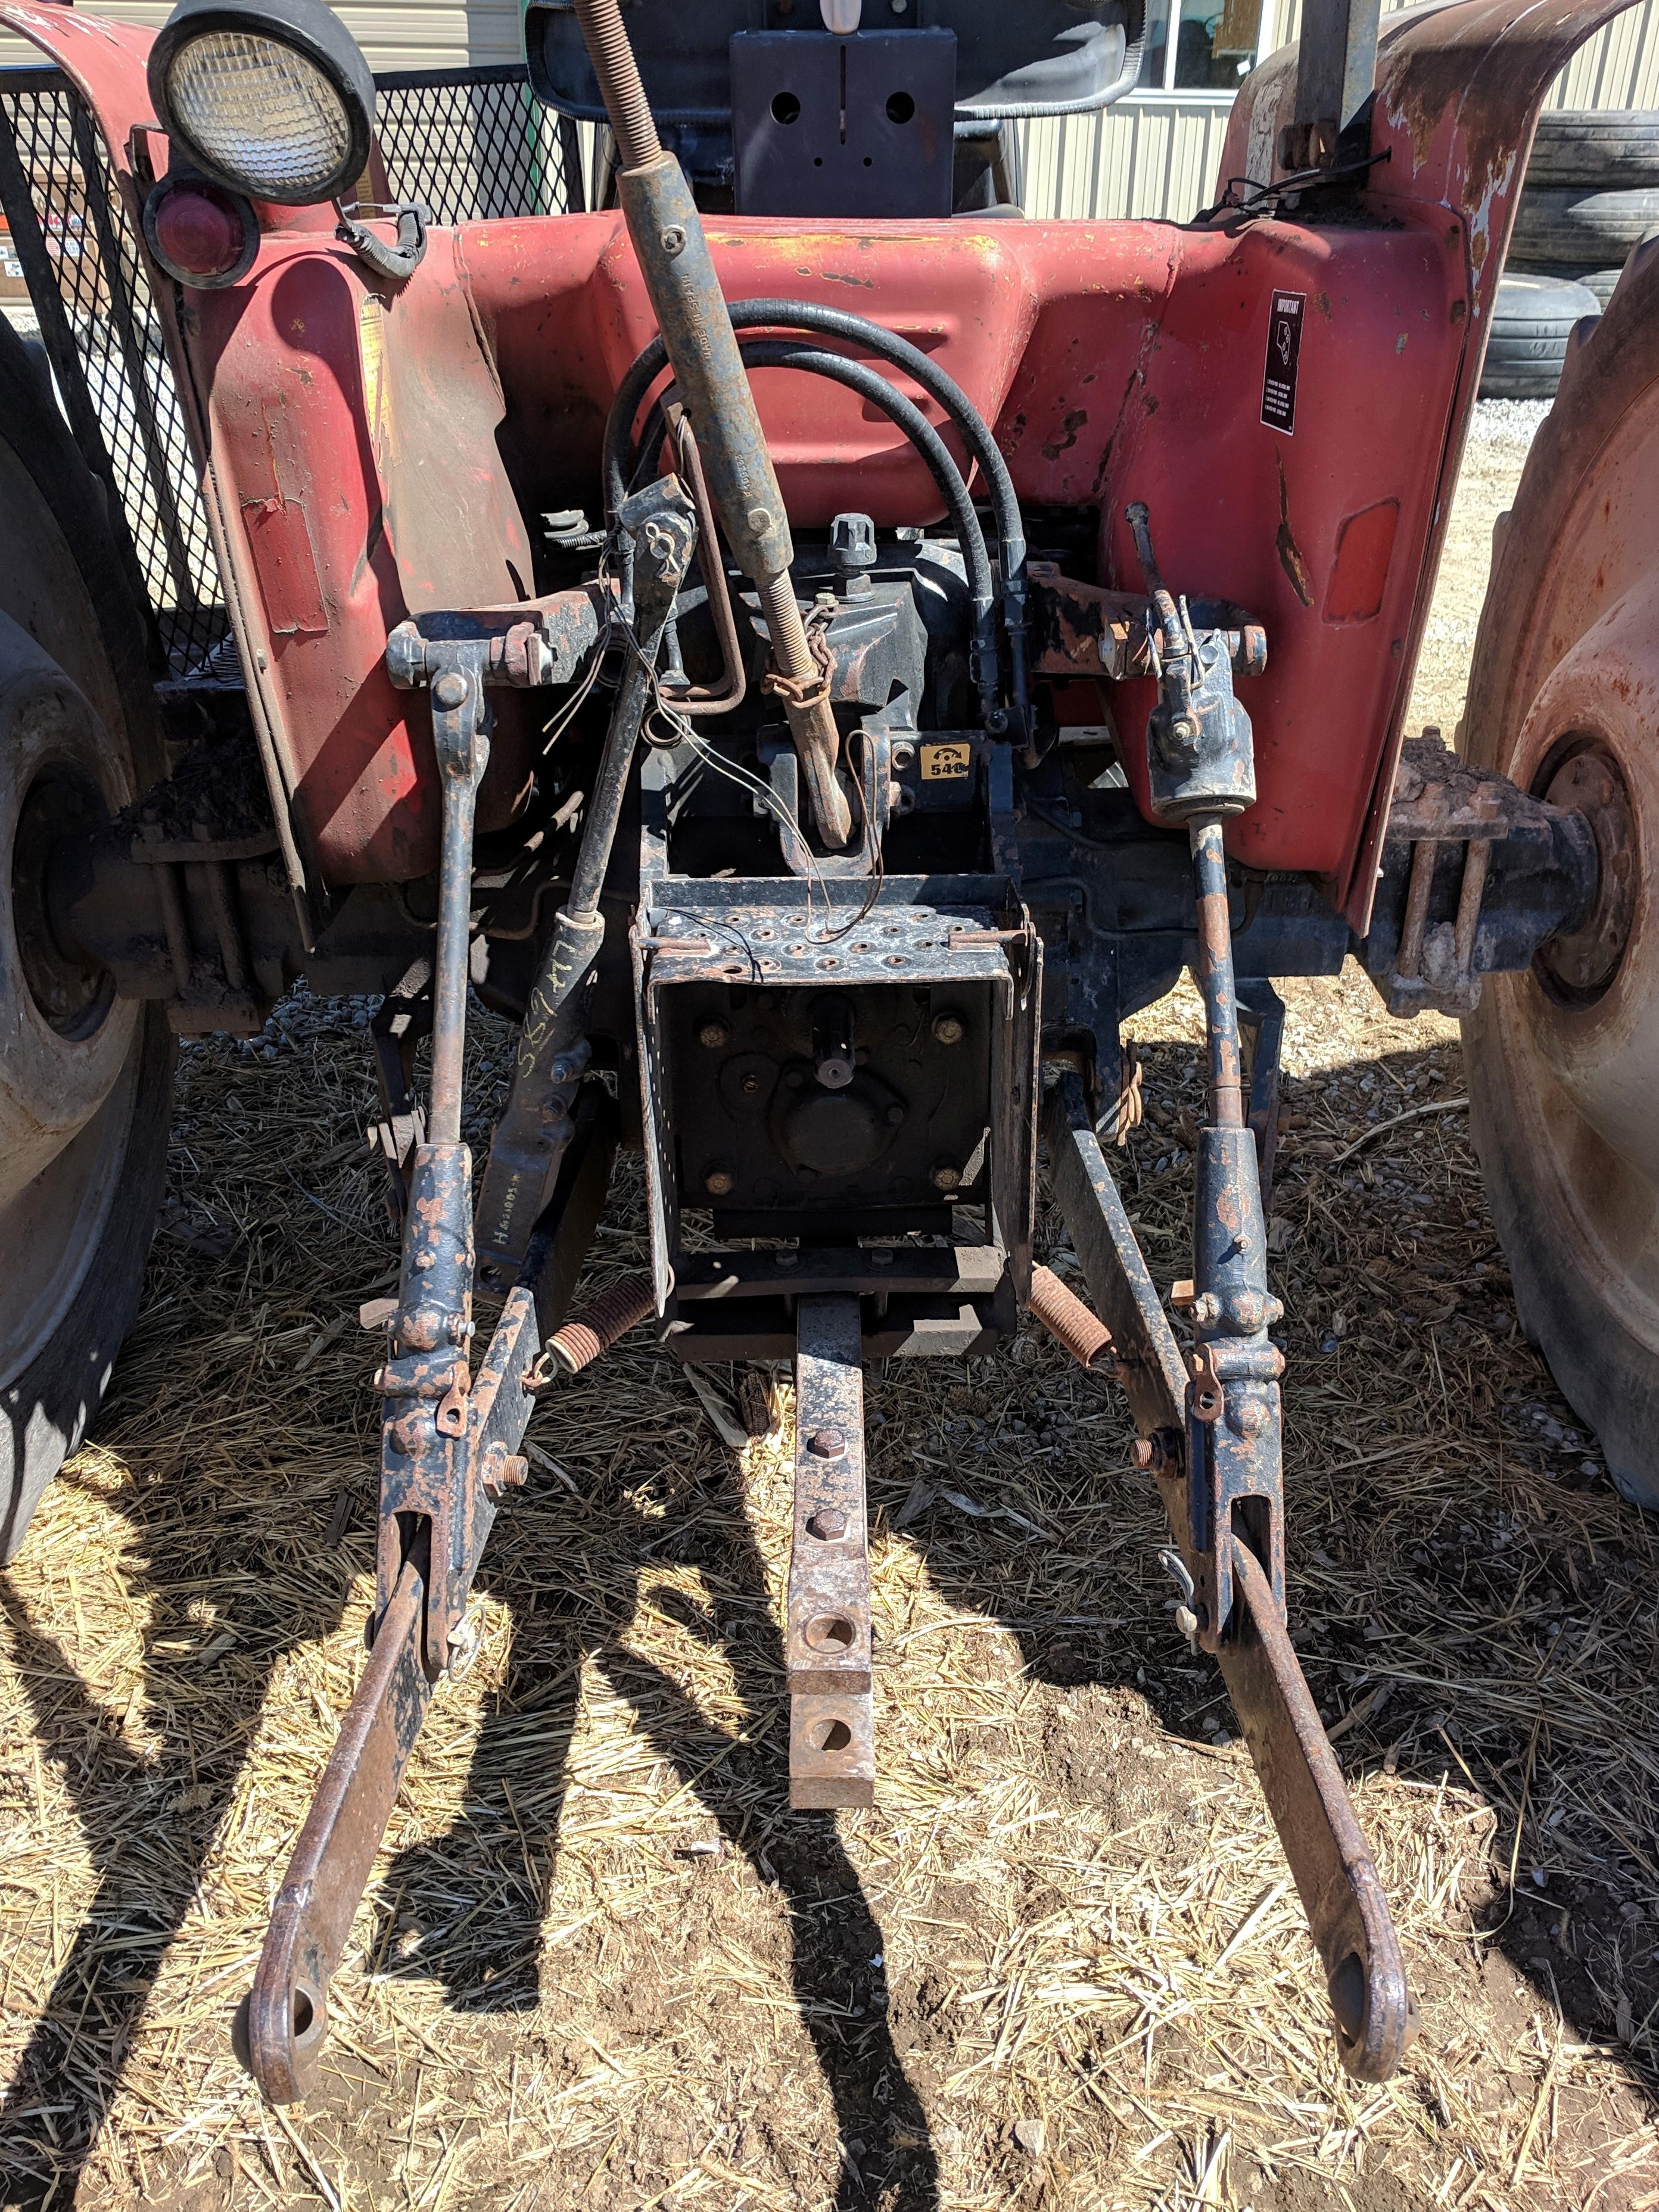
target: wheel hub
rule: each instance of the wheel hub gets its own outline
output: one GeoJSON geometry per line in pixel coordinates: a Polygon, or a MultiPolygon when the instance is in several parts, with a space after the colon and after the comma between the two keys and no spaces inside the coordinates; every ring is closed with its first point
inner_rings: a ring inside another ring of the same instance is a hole
{"type": "Polygon", "coordinates": [[[19,816],[12,856],[13,915],[21,973],[37,1008],[55,1032],[70,1040],[87,1038],[100,1025],[114,997],[113,980],[99,963],[63,948],[52,926],[46,890],[54,854],[65,840],[94,831],[109,817],[101,793],[78,773],[62,765],[44,769],[27,792],[19,816]]]}
{"type": "Polygon", "coordinates": [[[1635,919],[1638,888],[1634,810],[1624,775],[1612,750],[1598,738],[1572,737],[1554,746],[1534,786],[1534,794],[1556,808],[1582,814],[1593,830],[1601,865],[1597,896],[1590,910],[1574,929],[1559,933],[1540,949],[1534,967],[1540,985],[1559,1005],[1580,1009],[1593,1004],[1613,983],[1628,946],[1635,919]]]}
{"type": "Polygon", "coordinates": [[[78,1292],[112,1206],[118,1202],[137,1074],[137,1005],[117,995],[108,974],[61,945],[52,929],[48,891],[53,854],[64,840],[97,826],[131,796],[125,765],[87,698],[23,630],[0,617],[0,1249],[25,1259],[27,1281],[0,1303],[0,1386],[18,1376],[51,1339],[78,1292]]]}

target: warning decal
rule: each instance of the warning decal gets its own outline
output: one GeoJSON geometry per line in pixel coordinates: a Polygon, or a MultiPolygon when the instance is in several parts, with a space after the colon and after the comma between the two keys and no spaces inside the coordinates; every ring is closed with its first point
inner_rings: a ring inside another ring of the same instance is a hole
{"type": "Polygon", "coordinates": [[[1276,292],[1272,296],[1272,308],[1264,375],[1261,419],[1264,424],[1291,435],[1294,427],[1299,354],[1305,305],[1305,295],[1276,292]]]}

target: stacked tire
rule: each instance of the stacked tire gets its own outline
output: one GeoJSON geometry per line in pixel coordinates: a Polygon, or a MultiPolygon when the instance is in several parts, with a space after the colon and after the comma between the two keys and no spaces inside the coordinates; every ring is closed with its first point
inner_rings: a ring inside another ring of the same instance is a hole
{"type": "Polygon", "coordinates": [[[1659,229],[1659,112],[1641,110],[1553,110],[1540,118],[1494,318],[1481,386],[1483,398],[1547,398],[1555,393],[1572,326],[1603,309],[1632,249],[1659,229]]]}

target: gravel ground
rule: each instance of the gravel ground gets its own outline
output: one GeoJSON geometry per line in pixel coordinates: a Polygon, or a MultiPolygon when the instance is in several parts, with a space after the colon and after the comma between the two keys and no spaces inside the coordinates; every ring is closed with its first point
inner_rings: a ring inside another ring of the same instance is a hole
{"type": "MultiPolygon", "coordinates": [[[[1155,1504],[1128,1467],[1121,1401],[1029,1331],[990,1360],[899,1364],[870,1388],[880,1785],[874,1813],[796,1817],[783,1804],[778,1600],[787,1546],[789,1426],[736,1454],[719,1374],[704,1389],[636,1339],[537,1414],[532,1486],[497,1527],[478,1598],[477,1661],[436,1702],[339,1978],[323,2086],[301,2108],[266,2112],[231,2059],[228,2031],[288,1851],[359,1668],[370,1590],[375,1408],[355,1309],[393,1279],[380,1194],[363,1166],[368,1001],[290,999],[258,1039],[181,1054],[171,1182],[143,1314],[91,1442],[50,1494],[0,1594],[0,2176],[13,2205],[487,2209],[853,2207],[1243,2212],[1640,2212],[1658,2203],[1659,1767],[1650,1525],[1621,1499],[1518,1327],[1468,1145],[1455,1025],[1391,1024],[1354,971],[1287,989],[1285,1142],[1270,1238],[1288,1320],[1287,1466],[1291,1626],[1401,1925],[1425,2028],[1398,2080],[1373,2090],[1340,2074],[1296,1900],[1216,1680],[1171,1632],[1155,1504]]],[[[1117,1168],[1158,1283],[1187,1271],[1199,1009],[1187,986],[1138,1019],[1147,1112],[1117,1168]]],[[[1539,410],[1496,404],[1478,412],[1416,692],[1413,720],[1456,724],[1494,516],[1509,500],[1539,410]]],[[[642,1189],[621,1173],[589,1275],[594,1287],[640,1262],[642,1189]]],[[[488,1090],[508,1039],[478,1024],[470,1072],[488,1090]]],[[[1040,1247],[1063,1274],[1076,1263],[1048,1211],[1040,1247]]]]}

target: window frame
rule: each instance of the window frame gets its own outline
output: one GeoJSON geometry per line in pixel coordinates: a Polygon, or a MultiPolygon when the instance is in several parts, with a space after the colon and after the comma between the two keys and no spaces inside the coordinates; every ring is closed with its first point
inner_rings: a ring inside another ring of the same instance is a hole
{"type": "MultiPolygon", "coordinates": [[[[1179,57],[1179,39],[1166,33],[1164,58],[1164,82],[1159,86],[1136,85],[1119,105],[1167,105],[1174,103],[1230,106],[1237,96],[1237,91],[1206,87],[1179,88],[1172,82],[1179,57]]],[[[1275,0],[1261,0],[1257,42],[1252,66],[1258,65],[1276,48],[1270,43],[1277,12],[1275,0]]],[[[1178,26],[1181,0],[1165,0],[1171,26],[1178,26]]]]}

